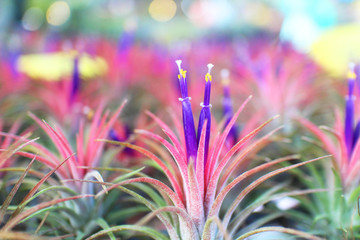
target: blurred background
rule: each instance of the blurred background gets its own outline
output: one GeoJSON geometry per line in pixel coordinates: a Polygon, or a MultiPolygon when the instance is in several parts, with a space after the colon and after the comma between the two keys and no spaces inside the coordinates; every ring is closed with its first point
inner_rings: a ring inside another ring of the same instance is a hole
{"type": "MultiPolygon", "coordinates": [[[[356,61],[360,54],[359,44],[350,44],[360,42],[360,28],[356,25],[360,23],[360,1],[344,0],[292,0],[288,1],[274,0],[185,0],[181,1],[167,0],[67,0],[63,1],[47,0],[0,0],[0,44],[3,52],[24,53],[34,53],[54,49],[54,40],[62,40],[81,36],[89,40],[101,37],[115,40],[124,45],[130,42],[142,42],[146,44],[160,44],[169,48],[183,47],[186,42],[201,39],[216,39],[229,38],[246,41],[253,36],[262,36],[275,41],[291,42],[298,51],[312,54],[316,61],[334,74],[342,74],[349,60],[356,61]]],[[[63,44],[62,48],[70,48],[69,44],[63,44]]],[[[77,44],[76,48],[82,48],[77,44]]]]}

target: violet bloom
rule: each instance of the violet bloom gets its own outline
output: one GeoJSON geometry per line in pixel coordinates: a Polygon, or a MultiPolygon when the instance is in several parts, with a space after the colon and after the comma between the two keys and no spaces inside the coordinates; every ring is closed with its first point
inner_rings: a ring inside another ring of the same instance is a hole
{"type": "MultiPolygon", "coordinates": [[[[224,93],[223,100],[223,114],[225,118],[225,123],[224,128],[228,125],[233,116],[233,111],[232,102],[230,94],[229,82],[230,84],[229,77],[229,72],[227,69],[223,69],[221,72],[222,81],[224,93]]],[[[238,129],[237,125],[234,125],[231,129],[228,138],[231,138],[232,142],[232,144],[236,144],[238,137],[238,129]]]]}
{"type": "Polygon", "coordinates": [[[349,72],[348,77],[348,95],[346,96],[345,111],[345,117],[344,122],[345,120],[344,128],[345,144],[346,142],[347,151],[349,159],[350,159],[352,152],[358,138],[359,134],[359,122],[357,125],[355,129],[354,128],[354,109],[355,99],[354,90],[355,80],[356,76],[352,68],[349,72]]]}
{"type": "Polygon", "coordinates": [[[197,140],[197,144],[199,144],[202,129],[205,122],[207,120],[207,124],[205,130],[206,131],[205,140],[204,162],[205,166],[206,165],[207,157],[208,153],[210,136],[211,120],[211,112],[210,110],[211,106],[210,102],[211,84],[212,78],[211,74],[211,70],[214,65],[213,64],[209,64],[207,65],[208,69],[208,72],[205,77],[205,85],[204,102],[200,104],[202,107],[200,114],[198,128],[197,135],[198,139],[197,140]]]}
{"type": "Polygon", "coordinates": [[[79,58],[75,56],[73,69],[72,82],[71,89],[70,100],[70,104],[73,103],[73,102],[78,94],[80,87],[80,81],[79,64],[79,58]]]}
{"type": "Polygon", "coordinates": [[[176,62],[178,66],[179,70],[179,74],[178,77],[180,86],[181,96],[182,97],[178,99],[182,102],[182,108],[183,124],[186,146],[187,156],[188,162],[190,158],[192,158],[196,161],[197,151],[197,142],[193,115],[190,101],[191,99],[188,95],[187,86],[186,71],[184,71],[181,67],[182,60],[177,60],[176,62]]]}
{"type": "MultiPolygon", "coordinates": [[[[358,121],[354,130],[353,135],[352,147],[354,148],[356,143],[359,138],[360,132],[360,121],[358,121]]],[[[360,92],[360,65],[358,64],[357,63],[354,67],[355,79],[355,84],[357,84],[359,92],[360,92]]]]}

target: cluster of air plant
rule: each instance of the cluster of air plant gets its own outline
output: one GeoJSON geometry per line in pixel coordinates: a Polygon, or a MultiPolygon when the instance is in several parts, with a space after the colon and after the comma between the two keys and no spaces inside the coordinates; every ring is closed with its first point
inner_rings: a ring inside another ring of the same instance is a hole
{"type": "MultiPolygon", "coordinates": [[[[20,91],[27,99],[24,110],[30,110],[29,116],[16,122],[1,116],[0,129],[0,239],[116,239],[117,234],[126,239],[246,239],[259,233],[273,231],[282,232],[285,240],[291,235],[309,239],[319,239],[314,235],[358,238],[359,219],[354,205],[360,192],[359,183],[359,123],[354,127],[355,111],[354,87],[360,80],[354,80],[354,73],[349,81],[349,96],[346,102],[345,127],[338,117],[334,131],[327,128],[330,138],[306,118],[299,118],[300,122],[316,135],[324,144],[324,150],[333,156],[334,175],[328,167],[318,169],[319,165],[307,164],[318,160],[300,161],[298,155],[283,156],[280,149],[272,143],[280,138],[277,133],[283,126],[275,127],[278,112],[286,123],[304,109],[314,107],[310,102],[316,91],[312,84],[317,69],[303,56],[290,49],[263,48],[259,53],[251,53],[241,67],[231,62],[237,55],[228,41],[222,44],[202,43],[189,44],[189,51],[184,51],[184,59],[195,67],[211,59],[217,66],[228,68],[218,75],[211,72],[214,65],[209,64],[207,73],[195,69],[188,72],[183,69],[180,60],[176,61],[178,70],[178,79],[171,80],[176,65],[167,60],[171,54],[168,48],[140,45],[130,35],[125,37],[116,52],[113,44],[102,39],[90,43],[83,39],[83,50],[106,60],[109,71],[104,75],[85,82],[79,67],[83,53],[71,57],[72,70],[55,81],[43,81],[31,75],[19,78],[20,91]],[[152,110],[137,118],[121,115],[134,122],[122,123],[118,118],[124,103],[113,112],[104,111],[105,102],[115,107],[128,92],[130,110],[133,115],[137,104],[152,110]],[[273,207],[275,200],[288,196],[298,198],[303,208],[284,212],[273,207]],[[182,114],[169,110],[170,123],[153,113],[164,114],[163,109],[177,103],[175,83],[179,85],[179,98],[182,114]],[[300,190],[290,186],[289,182],[281,179],[289,173],[300,174],[300,180],[310,189],[300,190]],[[254,92],[256,111],[248,110],[249,96],[234,112],[233,105],[254,92]],[[262,149],[267,145],[276,160],[264,159],[262,149]],[[188,79],[205,73],[205,81],[191,81],[192,88],[188,90],[188,79]],[[217,97],[222,94],[223,101],[215,103],[213,109],[210,100],[211,93],[217,97]],[[287,215],[300,222],[293,224],[280,224],[287,215]],[[305,164],[310,172],[303,172],[297,168],[305,164]],[[203,98],[200,109],[191,105],[203,98]],[[204,96],[194,94],[204,85],[204,96]],[[137,99],[138,89],[146,95],[137,99]],[[270,116],[270,120],[261,124],[262,118],[270,116]],[[222,84],[217,83],[217,76],[222,77],[222,84]],[[198,53],[195,57],[192,51],[195,47],[198,53]],[[299,89],[305,89],[303,95],[299,95],[299,89]],[[240,114],[245,110],[251,114],[240,114]],[[334,139],[340,143],[338,148],[334,139]]],[[[1,71],[0,76],[0,109],[6,112],[13,106],[3,99],[13,96],[7,90],[17,91],[13,73],[1,71]]],[[[54,51],[61,51],[63,42],[56,40],[54,51]]]]}
{"type": "MultiPolygon", "coordinates": [[[[47,236],[69,236],[75,239],[82,239],[99,229],[105,229],[109,227],[105,219],[118,202],[119,195],[115,192],[94,200],[94,194],[99,190],[94,182],[104,182],[103,175],[98,171],[120,171],[128,174],[112,179],[115,183],[132,175],[132,171],[108,167],[107,163],[116,155],[110,151],[104,152],[104,143],[96,140],[108,137],[111,130],[125,104],[125,101],[109,119],[109,112],[102,114],[104,107],[100,106],[96,111],[89,126],[85,121],[81,121],[75,142],[75,148],[73,148],[74,142],[66,137],[64,132],[58,128],[54,128],[30,113],[30,117],[34,120],[49,137],[56,150],[52,150],[48,143],[44,145],[28,138],[30,134],[19,136],[13,134],[20,124],[16,123],[8,133],[2,132],[1,134],[4,138],[2,145],[7,148],[0,153],[1,165],[1,172],[5,173],[18,172],[24,172],[3,201],[1,220],[5,224],[1,230],[8,234],[16,226],[25,221],[30,227],[40,223],[38,227],[32,227],[36,234],[47,236]],[[26,169],[12,168],[7,160],[15,154],[33,159],[26,169]],[[29,182],[31,187],[18,204],[18,206],[10,204],[20,186],[29,182]],[[39,162],[51,169],[50,173],[44,174],[30,169],[35,161],[39,162]],[[24,177],[29,174],[41,179],[27,182],[29,178],[24,177]],[[11,141],[15,141],[12,145],[8,145],[11,141]],[[54,173],[56,177],[50,177],[54,173]]],[[[10,186],[12,181],[3,180],[4,192],[10,186]]],[[[120,222],[124,220],[124,216],[130,216],[125,213],[121,219],[113,222],[120,222]]],[[[109,233],[112,239],[113,234],[109,233]]]]}
{"type": "Polygon", "coordinates": [[[297,116],[309,116],[317,109],[313,97],[321,95],[320,89],[317,85],[316,79],[319,72],[318,67],[306,56],[294,50],[292,46],[285,44],[273,45],[261,44],[267,46],[257,46],[263,51],[247,49],[241,52],[240,63],[237,72],[241,78],[246,80],[237,85],[238,91],[244,91],[244,85],[250,88],[256,98],[256,108],[264,114],[272,116],[276,114],[280,114],[281,123],[285,124],[285,130],[290,130],[293,122],[293,118],[297,116]]]}
{"type": "Polygon", "coordinates": [[[357,114],[356,93],[355,85],[359,86],[360,80],[359,66],[351,66],[348,75],[348,93],[345,99],[344,119],[342,118],[339,109],[335,113],[335,124],[333,129],[325,126],[318,127],[311,122],[303,118],[298,118],[299,122],[317,138],[321,144],[319,144],[315,141],[310,141],[318,145],[326,152],[332,155],[332,164],[328,163],[317,168],[313,167],[309,169],[310,176],[304,177],[305,173],[300,173],[300,179],[308,188],[323,188],[328,191],[313,194],[311,203],[303,201],[305,207],[310,214],[301,216],[300,219],[310,224],[309,228],[316,233],[329,239],[356,239],[360,237],[359,197],[360,191],[359,183],[360,181],[360,164],[359,160],[360,152],[360,144],[358,140],[360,131],[360,125],[359,121],[355,124],[357,114]]]}

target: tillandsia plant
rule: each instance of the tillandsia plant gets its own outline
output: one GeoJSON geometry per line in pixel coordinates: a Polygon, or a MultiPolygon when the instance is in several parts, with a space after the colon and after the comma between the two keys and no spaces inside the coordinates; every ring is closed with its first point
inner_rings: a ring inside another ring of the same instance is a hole
{"type": "MultiPolygon", "coordinates": [[[[253,189],[268,179],[288,170],[304,165],[317,159],[303,162],[269,172],[256,179],[247,185],[242,185],[242,190],[233,200],[229,207],[222,208],[224,201],[231,191],[239,184],[281,162],[292,160],[295,156],[290,156],[267,162],[233,177],[237,166],[243,162],[247,155],[260,145],[270,141],[270,136],[275,133],[277,129],[247,145],[273,118],[261,125],[239,140],[229,149],[224,148],[226,140],[238,117],[250,98],[246,100],[234,114],[223,130],[218,131],[211,128],[211,112],[210,97],[212,77],[211,72],[212,64],[208,64],[208,71],[205,76],[205,93],[197,131],[195,127],[191,104],[187,89],[187,72],[181,68],[181,61],[177,60],[179,71],[178,79],[180,84],[183,124],[181,129],[181,124],[175,116],[172,117],[178,132],[182,132],[179,137],[167,124],[153,114],[147,113],[162,129],[168,140],[157,134],[146,130],[135,130],[144,138],[149,138],[166,148],[168,153],[164,152],[162,148],[156,147],[154,152],[132,144],[112,141],[106,141],[128,147],[138,151],[154,161],[159,169],[164,172],[170,183],[171,187],[161,181],[154,178],[146,177],[133,178],[111,186],[108,191],[117,187],[133,196],[153,211],[130,230],[140,231],[156,239],[169,239],[160,232],[141,226],[155,216],[162,222],[166,229],[170,239],[229,239],[237,234],[247,218],[258,205],[272,200],[270,192],[268,192],[247,207],[239,210],[238,207],[253,189]],[[152,193],[145,197],[133,191],[123,187],[123,185],[137,182],[148,183],[159,191],[160,195],[152,193]],[[222,209],[224,214],[219,215],[222,209]],[[157,155],[161,155],[160,159],[157,155]]],[[[267,227],[258,229],[252,229],[237,238],[242,239],[263,231],[280,231],[312,239],[317,237],[296,230],[279,227],[267,227]]],[[[131,228],[127,226],[116,226],[93,235],[89,240],[111,231],[121,231],[131,228]]],[[[271,191],[275,192],[280,189],[277,187],[271,191]]],[[[267,221],[263,219],[263,224],[267,221]]],[[[252,225],[254,228],[258,225],[252,225]]]]}
{"type": "Polygon", "coordinates": [[[310,168],[310,176],[306,177],[302,176],[300,179],[310,188],[320,187],[329,189],[329,191],[312,195],[312,203],[303,204],[311,214],[305,221],[314,223],[309,227],[328,239],[358,239],[360,236],[360,231],[359,202],[358,198],[360,193],[360,163],[359,159],[360,153],[360,143],[359,139],[360,127],[360,122],[355,123],[357,108],[356,91],[355,86],[360,84],[360,72],[359,66],[354,67],[352,66],[348,74],[348,93],[345,100],[344,118],[341,117],[340,111],[336,111],[336,116],[334,129],[324,126],[319,127],[304,118],[300,118],[299,122],[320,140],[321,144],[320,147],[326,152],[332,154],[332,165],[327,164],[326,166],[320,169],[310,168]]]}
{"type": "Polygon", "coordinates": [[[285,130],[291,130],[293,118],[301,114],[302,116],[312,114],[316,109],[315,98],[321,94],[321,88],[316,85],[316,79],[320,71],[313,61],[306,56],[293,49],[291,45],[287,44],[278,44],[274,45],[266,44],[257,44],[255,50],[244,50],[241,55],[241,62],[237,70],[240,77],[245,80],[245,84],[237,85],[237,89],[240,91],[249,87],[249,91],[253,91],[257,110],[262,111],[267,115],[272,116],[276,114],[280,114],[281,122],[285,124],[285,130]],[[263,51],[257,51],[260,47],[263,51]]]}
{"type": "MultiPolygon", "coordinates": [[[[45,173],[32,169],[36,159],[36,155],[29,164],[24,168],[19,167],[5,168],[0,169],[1,172],[7,172],[15,175],[11,178],[1,179],[1,186],[7,189],[11,188],[1,206],[0,211],[0,235],[2,239],[47,239],[43,235],[57,236],[61,239],[75,236],[73,233],[61,236],[57,233],[59,229],[67,227],[67,223],[61,220],[57,211],[63,211],[72,216],[72,211],[69,207],[65,207],[67,203],[71,205],[77,205],[79,200],[85,198],[94,197],[90,194],[79,195],[74,193],[73,196],[63,196],[62,195],[50,193],[55,190],[61,190],[58,186],[58,181],[50,176],[66,161],[66,160],[47,173],[45,173]],[[18,231],[26,226],[28,234],[20,231],[18,231]],[[51,221],[57,223],[50,226],[44,222],[51,221]],[[21,173],[19,177],[15,179],[17,171],[21,173]],[[30,232],[33,231],[33,236],[30,232]]],[[[30,144],[32,141],[26,142],[30,144]]]]}
{"type": "MultiPolygon", "coordinates": [[[[104,182],[102,175],[97,171],[97,167],[107,167],[102,165],[106,157],[103,152],[105,143],[96,141],[96,139],[108,138],[110,131],[118,117],[126,102],[126,100],[111,117],[108,112],[102,114],[104,106],[100,106],[94,114],[92,121],[88,128],[82,120],[76,139],[76,148],[72,148],[72,142],[67,138],[62,130],[58,128],[54,128],[44,121],[42,121],[34,115],[30,113],[31,118],[36,122],[49,137],[56,148],[57,152],[50,150],[49,146],[34,142],[29,143],[23,151],[18,151],[17,154],[22,156],[34,158],[51,168],[61,182],[42,190],[40,194],[45,195],[56,190],[62,198],[75,197],[79,195],[90,196],[99,190],[94,182],[104,182]]],[[[62,206],[62,210],[50,212],[49,221],[44,222],[44,226],[56,228],[56,234],[75,233],[76,239],[81,239],[85,236],[93,232],[100,227],[103,228],[109,227],[102,217],[109,211],[109,207],[113,205],[113,201],[117,201],[117,198],[106,196],[96,200],[89,198],[80,199],[72,203],[68,203],[62,206]],[[56,214],[62,223],[60,229],[57,225],[53,218],[56,214]]],[[[31,200],[33,192],[23,200],[20,205],[27,203],[31,200]]],[[[2,133],[3,135],[17,139],[20,138],[10,134],[2,133]]],[[[21,210],[16,210],[16,214],[21,210]]]]}
{"type": "MultiPolygon", "coordinates": [[[[49,115],[55,118],[60,123],[63,125],[68,124],[74,126],[78,125],[82,115],[88,114],[90,108],[100,104],[101,101],[105,100],[107,96],[103,96],[100,100],[98,92],[100,92],[99,81],[93,80],[94,76],[88,74],[85,78],[83,71],[79,71],[84,68],[84,65],[91,69],[91,65],[87,66],[86,64],[91,61],[87,54],[82,54],[75,52],[62,52],[56,57],[60,59],[58,64],[62,66],[62,64],[64,69],[70,68],[71,72],[70,73],[59,71],[58,76],[52,76],[52,78],[45,80],[35,75],[33,81],[33,87],[38,99],[42,101],[40,105],[34,101],[30,108],[50,113],[49,115]],[[90,78],[91,80],[83,81],[90,78]]],[[[49,57],[49,62],[52,60],[49,57]]]]}

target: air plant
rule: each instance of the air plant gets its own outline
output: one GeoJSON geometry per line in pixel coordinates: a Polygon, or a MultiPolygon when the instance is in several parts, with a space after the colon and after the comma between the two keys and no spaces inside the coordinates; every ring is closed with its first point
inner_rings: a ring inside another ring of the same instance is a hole
{"type": "Polygon", "coordinates": [[[314,102],[315,96],[319,96],[321,88],[316,86],[316,78],[319,73],[318,67],[306,56],[296,51],[289,45],[285,44],[273,46],[266,44],[261,44],[264,46],[257,46],[256,50],[247,49],[241,52],[239,65],[236,70],[242,82],[236,86],[239,91],[250,91],[254,92],[255,104],[257,111],[262,111],[269,116],[280,114],[280,120],[285,126],[285,130],[289,131],[293,127],[292,122],[294,117],[307,115],[308,117],[316,110],[316,106],[314,102]]]}
{"type": "MultiPolygon", "coordinates": [[[[61,208],[61,203],[82,198],[90,197],[92,195],[78,195],[63,197],[62,198],[58,195],[50,194],[51,200],[43,196],[47,190],[54,190],[54,186],[49,187],[48,183],[56,185],[57,181],[50,177],[66,160],[61,163],[46,174],[35,170],[31,169],[36,160],[36,154],[28,165],[24,168],[17,166],[11,166],[8,163],[13,161],[16,153],[34,143],[39,138],[29,139],[30,133],[24,133],[21,137],[16,137],[16,141],[13,141],[14,133],[19,126],[20,121],[14,124],[9,133],[2,133],[4,139],[0,155],[0,169],[1,177],[0,182],[2,195],[0,211],[0,235],[2,239],[43,239],[38,233],[44,223],[41,216],[44,212],[51,210],[55,211],[61,208]],[[24,225],[24,221],[28,228],[36,228],[35,235],[27,234],[18,230],[24,225]],[[19,189],[27,194],[18,193],[19,189]],[[18,172],[20,172],[20,176],[16,177],[18,172]],[[26,176],[31,174],[32,178],[26,176]],[[4,178],[4,173],[7,173],[4,178]],[[40,199],[42,201],[36,201],[40,199]]],[[[44,217],[47,218],[48,214],[44,217]]]]}
{"type": "MultiPolygon", "coordinates": [[[[26,168],[5,168],[1,169],[2,172],[6,171],[12,173],[20,172],[21,174],[6,197],[1,206],[0,211],[0,237],[6,239],[24,239],[25,235],[30,239],[46,239],[43,234],[47,235],[51,232],[52,236],[59,235],[55,233],[60,229],[67,227],[67,223],[61,221],[58,211],[62,211],[67,212],[71,216],[73,209],[69,208],[66,202],[71,205],[75,203],[81,205],[76,201],[94,196],[90,194],[79,195],[76,192],[69,196],[63,196],[53,193],[54,190],[67,191],[57,186],[57,180],[50,177],[68,159],[65,160],[49,172],[45,174],[41,172],[31,169],[36,159],[36,155],[26,168]],[[33,229],[34,235],[27,234],[19,232],[17,228],[21,227],[25,222],[28,229],[33,229]],[[21,197],[18,194],[19,189],[27,191],[27,193],[21,197]],[[49,227],[45,222],[50,220],[57,223],[49,227]],[[18,201],[21,203],[11,205],[13,201],[18,201]],[[29,189],[25,185],[31,185],[29,189]],[[59,222],[61,227],[58,226],[59,222]]],[[[10,187],[13,182],[8,180],[2,183],[3,186],[10,187]]],[[[75,235],[72,233],[60,237],[62,238],[71,237],[75,235]]],[[[29,144],[33,141],[28,141],[29,144]]],[[[69,194],[71,192],[67,190],[69,194]]]]}
{"type": "MultiPolygon", "coordinates": [[[[46,191],[57,190],[62,197],[74,197],[80,195],[93,195],[97,190],[95,184],[91,182],[92,180],[104,182],[102,175],[95,169],[98,167],[107,167],[102,165],[105,159],[105,154],[103,154],[104,146],[103,142],[96,141],[96,139],[109,137],[109,133],[118,117],[125,104],[126,100],[116,111],[110,118],[108,112],[102,115],[103,109],[103,105],[100,106],[94,114],[91,124],[87,129],[84,121],[81,122],[78,134],[76,136],[76,148],[72,148],[72,142],[67,139],[64,133],[61,129],[52,127],[46,122],[41,120],[34,115],[30,113],[30,117],[43,129],[49,137],[56,148],[57,152],[51,150],[49,146],[34,142],[30,144],[22,151],[18,151],[17,154],[22,156],[35,158],[52,169],[56,169],[55,173],[61,182],[59,185],[49,187],[46,191]]],[[[96,200],[89,198],[76,201],[71,205],[62,206],[68,210],[60,211],[59,216],[63,217],[64,225],[60,232],[76,233],[77,240],[82,238],[96,229],[100,226],[105,228],[106,222],[102,218],[112,204],[107,202],[107,198],[103,198],[96,200]]],[[[2,133],[3,135],[17,139],[20,138],[10,134],[2,133]]],[[[111,201],[117,201],[115,197],[111,197],[111,201]]],[[[28,201],[28,198],[21,203],[28,201]]],[[[55,226],[52,220],[52,224],[46,223],[55,226]]]]}
{"type": "MultiPolygon", "coordinates": [[[[35,96],[37,97],[30,106],[32,110],[41,110],[50,113],[60,124],[70,124],[77,125],[82,114],[86,114],[88,107],[92,108],[100,103],[98,95],[99,81],[93,80],[97,76],[104,74],[102,69],[107,67],[101,58],[97,57],[90,57],[87,53],[67,52],[60,52],[52,54],[26,55],[20,59],[18,64],[21,70],[31,78],[33,83],[30,90],[36,92],[35,96]],[[50,72],[43,72],[38,69],[40,64],[41,68],[46,64],[51,64],[55,66],[50,72]],[[35,100],[41,100],[40,104],[35,100]],[[87,81],[84,80],[91,79],[87,81]]],[[[106,97],[102,97],[102,101],[106,99],[106,97]]]]}
{"type": "MultiPolygon", "coordinates": [[[[360,193],[360,189],[359,185],[360,181],[360,163],[359,159],[360,153],[360,143],[358,140],[360,127],[360,123],[355,124],[357,104],[355,89],[355,85],[359,84],[360,77],[360,73],[357,66],[354,73],[354,67],[352,66],[348,75],[348,93],[345,100],[345,114],[343,120],[338,109],[336,115],[334,129],[324,126],[319,127],[304,118],[298,118],[299,122],[314,135],[320,141],[320,148],[324,151],[332,155],[332,165],[328,164],[320,169],[310,168],[310,176],[304,177],[304,173],[300,179],[308,188],[314,188],[319,187],[329,189],[329,192],[317,193],[311,198],[312,202],[308,202],[303,206],[311,213],[305,217],[300,219],[304,222],[313,223],[309,228],[328,239],[358,239],[360,236],[360,218],[358,212],[358,198],[360,193]]],[[[319,145],[316,141],[311,141],[317,145],[319,145]]]]}
{"type": "MultiPolygon", "coordinates": [[[[211,72],[212,64],[208,64],[208,71],[205,77],[205,93],[197,131],[195,127],[191,104],[187,89],[187,72],[181,68],[181,61],[177,60],[179,71],[178,79],[180,84],[183,126],[181,131],[181,125],[176,116],[172,117],[178,132],[183,134],[178,135],[166,124],[152,113],[147,113],[161,128],[170,141],[152,132],[145,130],[136,130],[135,132],[144,138],[148,138],[161,145],[167,149],[168,153],[164,153],[161,148],[157,148],[152,152],[144,148],[128,143],[105,140],[107,142],[117,144],[131,148],[140,152],[155,162],[157,167],[164,173],[169,181],[170,186],[163,182],[154,178],[146,177],[133,178],[111,186],[107,190],[118,188],[130,194],[148,207],[152,212],[135,226],[116,226],[99,232],[88,239],[93,239],[108,232],[127,230],[139,231],[156,239],[169,239],[161,233],[142,225],[147,223],[155,215],[164,224],[170,239],[229,239],[238,233],[245,220],[260,203],[265,203],[272,200],[270,192],[275,193],[280,187],[275,187],[248,206],[235,213],[243,199],[255,188],[268,179],[281,173],[317,160],[315,159],[281,168],[265,174],[246,185],[242,185],[243,189],[233,200],[229,207],[222,209],[223,204],[230,191],[249,178],[266,170],[279,163],[291,160],[297,157],[291,156],[277,159],[260,165],[233,177],[237,166],[243,162],[247,155],[260,145],[269,142],[271,137],[278,129],[248,144],[273,118],[264,123],[239,140],[229,149],[224,149],[225,142],[239,115],[251,97],[246,100],[235,113],[224,129],[219,131],[211,129],[210,93],[212,78],[211,72]],[[162,195],[148,194],[149,198],[144,197],[135,192],[122,186],[136,183],[148,183],[158,190],[162,195]],[[220,213],[221,209],[225,211],[222,218],[220,213]],[[162,155],[160,159],[156,154],[162,155]]],[[[257,229],[250,229],[237,239],[243,239],[248,236],[264,231],[279,231],[313,239],[317,237],[296,230],[279,227],[266,227],[257,229]]],[[[105,191],[97,195],[102,195],[105,191]]]]}

